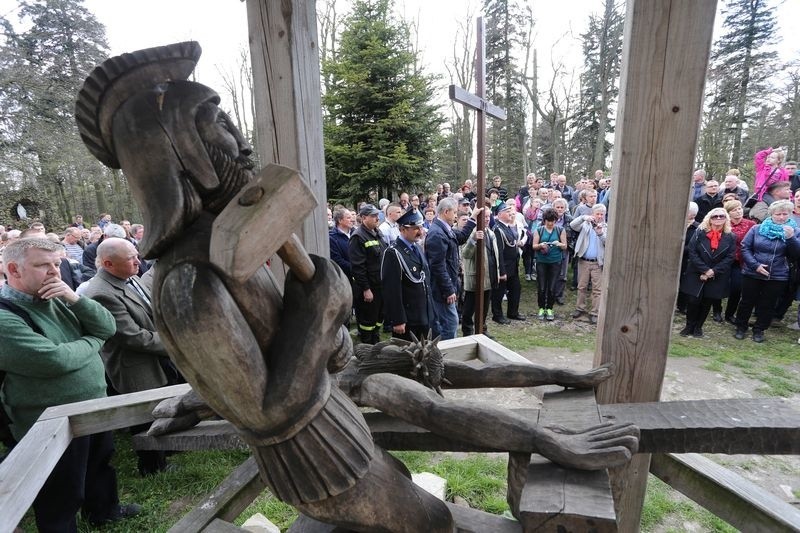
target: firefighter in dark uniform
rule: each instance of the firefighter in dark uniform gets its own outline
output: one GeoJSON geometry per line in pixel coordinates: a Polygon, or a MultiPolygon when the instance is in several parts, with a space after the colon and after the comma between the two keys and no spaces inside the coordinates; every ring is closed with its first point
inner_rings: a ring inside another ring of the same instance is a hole
{"type": "Polygon", "coordinates": [[[387,245],[383,241],[381,233],[378,229],[379,221],[379,209],[368,203],[360,210],[361,224],[349,241],[349,252],[351,263],[354,305],[360,340],[364,343],[374,344],[380,342],[380,332],[383,322],[383,299],[380,272],[382,257],[387,245]]]}
{"type": "Polygon", "coordinates": [[[410,208],[398,220],[400,235],[389,247],[385,253],[381,270],[384,301],[384,316],[387,324],[391,326],[393,336],[412,341],[411,332],[419,339],[427,336],[433,316],[433,308],[430,285],[430,274],[427,262],[417,242],[422,237],[422,226],[424,219],[418,211],[410,208]]]}

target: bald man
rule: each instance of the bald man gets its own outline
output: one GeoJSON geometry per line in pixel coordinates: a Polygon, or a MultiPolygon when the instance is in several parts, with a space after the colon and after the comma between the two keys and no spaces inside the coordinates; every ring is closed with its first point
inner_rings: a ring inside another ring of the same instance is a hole
{"type": "MultiPolygon", "coordinates": [[[[166,350],[154,325],[149,291],[141,284],[137,275],[139,268],[138,252],[131,242],[122,238],[107,238],[97,246],[99,272],[90,282],[84,295],[96,301],[112,313],[116,322],[116,333],[102,345],[101,353],[108,376],[114,389],[119,393],[130,393],[175,384],[180,380],[170,361],[166,350]]],[[[164,470],[166,463],[163,452],[137,452],[140,474],[145,475],[164,470]]],[[[149,424],[130,428],[135,433],[148,429],[149,424]]]]}

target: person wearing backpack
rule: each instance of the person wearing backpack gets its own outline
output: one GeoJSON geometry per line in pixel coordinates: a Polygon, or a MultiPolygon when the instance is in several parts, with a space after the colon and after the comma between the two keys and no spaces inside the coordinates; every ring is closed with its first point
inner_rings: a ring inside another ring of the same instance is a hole
{"type": "Polygon", "coordinates": [[[555,210],[547,207],[543,212],[541,225],[534,231],[532,248],[535,252],[538,292],[538,316],[540,320],[554,321],[553,306],[555,302],[555,284],[560,273],[563,256],[567,248],[567,236],[564,228],[554,225],[559,217],[555,210]]]}

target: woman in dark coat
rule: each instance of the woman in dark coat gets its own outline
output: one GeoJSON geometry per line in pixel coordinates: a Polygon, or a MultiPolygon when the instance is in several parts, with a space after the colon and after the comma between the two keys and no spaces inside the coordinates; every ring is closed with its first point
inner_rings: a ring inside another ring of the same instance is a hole
{"type": "Polygon", "coordinates": [[[752,312],[755,307],[757,317],[753,329],[753,342],[764,342],[764,332],[769,326],[773,318],[776,303],[787,289],[790,274],[789,259],[800,256],[800,240],[798,240],[797,225],[790,217],[794,204],[787,200],[778,200],[769,205],[769,217],[761,223],[750,229],[742,242],[742,279],[741,300],[737,309],[735,322],[736,328],[734,336],[739,340],[744,339],[752,312]]]}
{"type": "Polygon", "coordinates": [[[680,331],[680,335],[701,338],[703,334],[702,327],[714,302],[719,301],[727,296],[730,282],[730,272],[736,248],[736,237],[731,233],[729,216],[724,208],[714,208],[707,214],[694,233],[687,249],[688,255],[688,263],[681,280],[680,291],[686,295],[687,299],[686,327],[680,331]]]}

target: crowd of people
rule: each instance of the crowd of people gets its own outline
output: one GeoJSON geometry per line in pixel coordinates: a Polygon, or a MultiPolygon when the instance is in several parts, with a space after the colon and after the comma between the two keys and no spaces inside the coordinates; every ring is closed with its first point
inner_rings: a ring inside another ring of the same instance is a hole
{"type": "MultiPolygon", "coordinates": [[[[688,207],[678,303],[678,311],[686,314],[686,327],[679,332],[683,336],[703,337],[703,324],[711,313],[715,322],[732,324],[734,338],[743,340],[752,329],[752,340],[758,343],[765,342],[765,331],[774,323],[781,323],[795,299],[800,299],[800,236],[797,231],[800,220],[800,175],[795,161],[785,162],[785,150],[768,148],[758,152],[754,159],[755,177],[752,195],[736,169],[728,170],[722,190],[716,180],[707,180],[701,169],[695,172],[692,199],[688,207]],[[723,315],[722,302],[727,299],[723,315]]],[[[800,330],[800,308],[788,327],[800,330]]]]}
{"type": "Polygon", "coordinates": [[[460,323],[462,335],[473,335],[479,322],[485,334],[489,310],[493,322],[503,325],[529,319],[520,312],[522,282],[537,282],[538,320],[554,321],[556,305],[564,305],[569,275],[572,271],[572,288],[578,291],[578,303],[571,315],[596,325],[602,286],[601,279],[607,230],[607,207],[612,195],[611,180],[599,169],[592,179],[582,178],[570,186],[565,175],[552,174],[547,182],[531,172],[523,185],[510,193],[500,176],[493,177],[483,199],[479,202],[470,179],[453,191],[449,183],[440,184],[434,194],[399,193],[395,202],[385,199],[360,204],[355,212],[340,204],[329,210],[331,257],[352,281],[356,325],[361,342],[376,344],[384,333],[408,339],[429,332],[443,339],[455,338],[460,323]],[[477,248],[483,245],[483,294],[477,294],[477,248]],[[478,299],[482,301],[483,316],[475,317],[478,299]],[[481,231],[477,227],[478,217],[484,217],[481,231]]]}
{"type": "MultiPolygon", "coordinates": [[[[8,452],[19,443],[47,407],[139,391],[180,383],[184,380],[171,361],[154,324],[150,288],[153,269],[140,256],[137,246],[144,236],[144,226],[124,220],[114,224],[111,215],[102,214],[95,225],[87,225],[79,214],[72,224],[59,233],[49,232],[42,222],[34,221],[24,230],[2,228],[0,258],[0,332],[0,379],[2,386],[0,417],[0,437],[8,452]]],[[[38,531],[77,531],[76,512],[80,509],[88,523],[98,526],[136,515],[142,507],[119,502],[115,469],[110,462],[115,448],[111,431],[73,438],[33,502],[38,531]]],[[[168,469],[164,451],[138,451],[138,469],[142,476],[168,469]]],[[[149,423],[130,428],[134,434],[148,429],[149,423]]]]}
{"type": "MultiPolygon", "coordinates": [[[[509,189],[500,176],[493,177],[482,201],[478,201],[470,179],[454,190],[449,183],[439,184],[433,194],[399,192],[396,202],[385,199],[360,204],[356,212],[339,205],[329,209],[331,257],[352,280],[356,324],[361,342],[378,343],[382,333],[408,338],[411,330],[417,337],[428,329],[443,339],[455,338],[460,323],[462,335],[474,334],[478,320],[487,334],[487,320],[503,325],[519,320],[555,321],[557,306],[565,304],[565,289],[577,290],[576,307],[563,315],[597,324],[602,285],[609,202],[613,193],[611,180],[600,169],[590,178],[582,178],[569,185],[566,176],[552,173],[547,181],[530,173],[522,186],[509,189]],[[536,317],[520,314],[521,285],[525,282],[536,282],[536,317]],[[476,248],[484,245],[484,295],[476,295],[476,248]],[[475,317],[476,299],[483,298],[483,317],[475,317]],[[477,229],[477,218],[483,216],[485,222],[483,231],[477,229]]],[[[737,169],[729,169],[721,183],[697,169],[693,174],[676,311],[686,315],[686,325],[679,333],[686,337],[702,337],[705,320],[711,315],[716,322],[730,322],[736,339],[743,339],[751,328],[753,342],[764,342],[766,329],[775,321],[782,321],[793,301],[800,298],[800,242],[796,228],[800,220],[800,174],[794,161],[785,162],[785,150],[769,148],[756,153],[753,191],[737,169]]],[[[799,330],[800,310],[789,326],[799,330]]]]}

